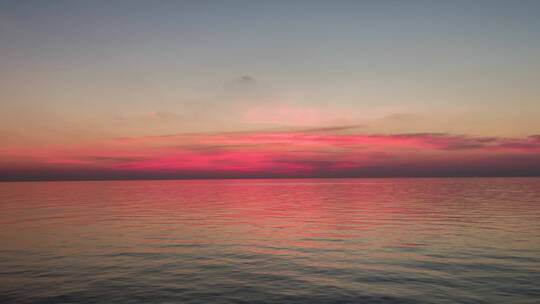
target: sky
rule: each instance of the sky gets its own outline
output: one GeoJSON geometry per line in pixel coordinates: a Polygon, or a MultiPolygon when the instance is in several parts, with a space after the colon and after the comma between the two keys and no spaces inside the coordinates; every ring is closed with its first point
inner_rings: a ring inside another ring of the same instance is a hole
{"type": "Polygon", "coordinates": [[[308,177],[540,176],[540,7],[540,1],[233,1],[30,1],[0,0],[0,180],[65,180],[76,179],[308,177]]]}

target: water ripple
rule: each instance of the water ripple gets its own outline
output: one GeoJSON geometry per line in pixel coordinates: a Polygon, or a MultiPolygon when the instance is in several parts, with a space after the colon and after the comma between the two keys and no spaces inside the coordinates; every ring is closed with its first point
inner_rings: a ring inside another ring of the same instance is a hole
{"type": "Polygon", "coordinates": [[[325,179],[279,180],[54,182],[30,183],[0,183],[0,302],[29,303],[132,303],[145,302],[168,303],[520,303],[537,303],[540,296],[540,220],[540,178],[466,178],[462,179],[325,179]]]}

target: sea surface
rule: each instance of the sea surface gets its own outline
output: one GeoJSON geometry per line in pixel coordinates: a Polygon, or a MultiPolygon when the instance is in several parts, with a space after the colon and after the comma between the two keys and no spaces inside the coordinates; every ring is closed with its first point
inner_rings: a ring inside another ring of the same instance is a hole
{"type": "Polygon", "coordinates": [[[14,182],[0,183],[0,303],[357,303],[540,303],[540,178],[413,178],[407,179],[315,179],[155,181],[14,182]]]}

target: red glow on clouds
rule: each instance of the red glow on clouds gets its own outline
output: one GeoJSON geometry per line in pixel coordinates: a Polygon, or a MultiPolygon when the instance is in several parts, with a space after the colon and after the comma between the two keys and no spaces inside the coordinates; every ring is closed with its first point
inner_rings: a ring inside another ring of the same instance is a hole
{"type": "Polygon", "coordinates": [[[39,169],[46,172],[67,170],[82,177],[89,171],[97,175],[124,174],[145,174],[158,177],[163,173],[167,177],[246,177],[259,176],[266,177],[345,176],[409,176],[437,174],[444,171],[451,175],[468,174],[495,174],[500,170],[515,170],[522,170],[526,173],[540,166],[540,135],[523,138],[472,137],[435,133],[375,135],[353,134],[344,135],[328,134],[327,130],[340,129],[336,127],[300,132],[250,132],[199,134],[178,134],[129,138],[119,138],[115,140],[90,146],[52,147],[45,148],[5,147],[0,150],[3,160],[0,165],[8,174],[29,172],[39,169]]]}

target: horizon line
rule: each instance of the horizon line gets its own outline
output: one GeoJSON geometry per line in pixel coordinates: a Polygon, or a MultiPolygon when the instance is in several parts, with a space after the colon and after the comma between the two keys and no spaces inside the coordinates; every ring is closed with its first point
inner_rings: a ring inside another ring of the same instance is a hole
{"type": "Polygon", "coordinates": [[[227,177],[205,178],[189,177],[191,178],[89,178],[87,179],[83,178],[65,179],[61,178],[55,179],[0,179],[0,183],[32,182],[74,182],[97,181],[200,181],[207,180],[211,181],[222,180],[273,180],[296,179],[428,179],[439,178],[443,179],[454,178],[464,179],[471,178],[540,178],[540,175],[472,175],[470,176],[460,175],[454,176],[382,176],[344,177],[329,176],[323,177],[310,176],[304,177],[227,177]]]}

